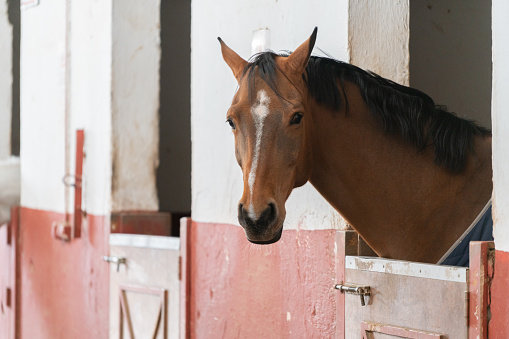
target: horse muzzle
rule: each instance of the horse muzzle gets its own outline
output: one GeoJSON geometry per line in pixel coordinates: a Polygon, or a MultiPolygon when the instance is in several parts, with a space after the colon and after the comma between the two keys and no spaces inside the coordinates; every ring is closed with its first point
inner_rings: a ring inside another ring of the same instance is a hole
{"type": "Polygon", "coordinates": [[[269,203],[267,207],[260,213],[258,215],[252,211],[245,210],[243,203],[240,203],[238,209],[238,218],[239,222],[244,229],[248,240],[255,244],[271,244],[276,242],[281,238],[282,232],[282,224],[279,228],[277,206],[273,203],[269,203]]]}

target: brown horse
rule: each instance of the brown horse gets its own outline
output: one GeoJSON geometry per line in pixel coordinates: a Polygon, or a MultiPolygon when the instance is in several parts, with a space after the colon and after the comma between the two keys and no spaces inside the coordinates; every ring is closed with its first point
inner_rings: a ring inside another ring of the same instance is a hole
{"type": "Polygon", "coordinates": [[[235,136],[235,154],[243,173],[244,191],[238,206],[238,218],[250,242],[267,245],[280,239],[285,217],[285,203],[292,190],[309,181],[365,240],[379,256],[391,258],[436,263],[468,228],[490,200],[492,192],[491,132],[468,121],[458,117],[435,105],[431,98],[418,90],[403,86],[349,64],[326,58],[310,56],[316,39],[316,27],[311,37],[291,54],[259,53],[248,63],[219,39],[223,57],[232,70],[239,86],[226,116],[235,136]]]}

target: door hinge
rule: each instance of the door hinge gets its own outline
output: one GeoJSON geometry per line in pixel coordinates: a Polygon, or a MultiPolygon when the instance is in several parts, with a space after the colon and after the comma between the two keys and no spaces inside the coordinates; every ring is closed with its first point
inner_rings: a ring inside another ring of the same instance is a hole
{"type": "MultiPolygon", "coordinates": [[[[12,242],[12,228],[11,221],[10,221],[4,225],[7,227],[6,238],[6,244],[10,246],[12,242]]],[[[2,226],[1,224],[0,226],[2,226]]]]}
{"type": "Polygon", "coordinates": [[[465,291],[465,305],[466,305],[465,309],[465,313],[464,315],[467,321],[467,325],[468,327],[469,317],[469,309],[470,307],[469,302],[470,302],[469,298],[470,294],[469,291],[465,291]]]}
{"type": "Polygon", "coordinates": [[[179,281],[182,281],[182,256],[179,256],[178,263],[178,273],[179,281]]]}
{"type": "Polygon", "coordinates": [[[6,290],[6,303],[5,303],[7,307],[11,308],[12,306],[12,289],[7,287],[6,290]]]}

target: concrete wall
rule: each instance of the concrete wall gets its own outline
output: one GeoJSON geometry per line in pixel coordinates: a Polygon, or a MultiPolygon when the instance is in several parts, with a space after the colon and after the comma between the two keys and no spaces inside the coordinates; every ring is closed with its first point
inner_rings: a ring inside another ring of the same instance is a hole
{"type": "Polygon", "coordinates": [[[155,176],[158,159],[159,64],[160,58],[159,25],[159,1],[143,2],[89,2],[57,0],[22,9],[21,70],[21,121],[22,205],[29,208],[61,212],[72,208],[72,198],[61,181],[66,173],[74,173],[75,130],[85,129],[84,208],[90,214],[102,215],[121,210],[158,210],[155,176]]]}
{"type": "Polygon", "coordinates": [[[463,0],[451,0],[447,1],[431,0],[411,0],[410,8],[410,85],[427,93],[434,99],[436,103],[446,105],[449,110],[458,114],[478,121],[482,126],[491,127],[491,1],[463,0]]]}
{"type": "Polygon", "coordinates": [[[65,204],[64,199],[64,186],[62,182],[65,165],[64,153],[65,145],[65,101],[66,93],[65,88],[66,74],[65,70],[66,52],[65,38],[66,30],[66,0],[56,0],[49,2],[42,2],[40,5],[22,10],[21,49],[21,151],[21,204],[26,207],[63,212],[65,204]]]}
{"type": "Polygon", "coordinates": [[[397,1],[389,0],[376,1],[364,0],[351,0],[349,8],[349,39],[350,63],[374,72],[401,84],[408,86],[409,80],[409,0],[401,0],[397,1]]]}
{"type": "Polygon", "coordinates": [[[105,215],[111,208],[111,34],[104,34],[111,31],[112,19],[111,2],[94,3],[74,1],[69,11],[71,24],[66,28],[66,1],[41,2],[38,6],[22,9],[21,56],[21,120],[22,206],[42,210],[65,212],[66,200],[65,189],[62,180],[67,171],[74,173],[74,153],[75,129],[85,128],[84,198],[83,202],[87,212],[98,215],[105,215]],[[66,121],[66,96],[69,104],[66,121]],[[66,65],[70,70],[66,79],[66,65]],[[66,149],[66,133],[69,143],[66,149]],[[70,36],[66,39],[67,28],[70,36]],[[66,151],[69,158],[65,159],[66,151]]]}
{"type": "MultiPolygon", "coordinates": [[[[85,210],[89,213],[97,215],[104,215],[110,212],[111,206],[111,178],[112,174],[111,157],[112,150],[111,143],[111,97],[112,83],[111,79],[112,47],[112,36],[104,32],[111,32],[112,18],[112,3],[107,1],[95,2],[72,1],[71,52],[71,105],[72,131],[82,127],[85,131],[85,143],[86,159],[84,165],[84,193],[83,201],[85,210]]],[[[74,152],[71,152],[71,169],[74,162],[74,152]]],[[[74,145],[74,134],[69,137],[74,145]]]]}
{"type": "MultiPolygon", "coordinates": [[[[329,0],[320,2],[320,7],[312,2],[302,0],[296,1],[285,0],[277,1],[232,1],[226,0],[216,1],[192,0],[191,63],[192,157],[192,216],[195,221],[238,224],[236,213],[237,203],[242,194],[242,174],[234,156],[234,139],[226,122],[226,112],[229,107],[237,86],[236,81],[228,67],[222,59],[217,39],[218,35],[231,47],[247,60],[251,55],[252,31],[268,27],[270,44],[266,47],[276,51],[294,49],[307,39],[315,26],[319,27],[315,53],[321,48],[339,60],[348,60],[347,42],[348,12],[348,0],[329,0]]],[[[308,184],[293,192],[287,203],[286,228],[333,228],[342,226],[341,218],[316,191],[308,184]]]]}
{"type": "Polygon", "coordinates": [[[112,134],[113,147],[112,210],[116,211],[131,210],[158,210],[158,203],[156,185],[156,172],[158,164],[159,120],[158,116],[159,104],[160,27],[159,0],[146,1],[128,0],[119,2],[113,0],[112,45],[112,134]]]}
{"type": "Polygon", "coordinates": [[[509,37],[507,33],[509,30],[509,21],[506,20],[509,16],[509,3],[505,1],[494,1],[493,6],[493,82],[492,105],[493,133],[493,146],[494,204],[494,216],[495,226],[494,230],[496,249],[509,252],[509,136],[507,132],[509,129],[509,116],[508,112],[509,102],[509,37]]]}
{"type": "Polygon", "coordinates": [[[493,123],[493,152],[494,206],[493,210],[494,216],[494,232],[496,252],[490,298],[492,316],[489,325],[489,331],[490,337],[499,338],[506,337],[509,332],[509,302],[509,294],[507,286],[509,286],[509,150],[509,137],[507,133],[509,126],[509,115],[507,111],[509,104],[509,61],[509,37],[507,33],[509,29],[509,2],[502,0],[493,0],[492,18],[493,42],[492,119],[493,123]]]}
{"type": "Polygon", "coordinates": [[[19,45],[19,15],[19,2],[17,3],[18,9],[18,14],[14,8],[17,2],[10,0],[0,0],[0,49],[3,53],[0,53],[0,225],[10,220],[10,212],[11,206],[19,205],[20,193],[20,172],[19,159],[10,155],[19,155],[19,113],[17,109],[19,108],[19,88],[15,88],[19,83],[19,77],[15,74],[19,69],[19,48],[15,48],[19,45]]]}

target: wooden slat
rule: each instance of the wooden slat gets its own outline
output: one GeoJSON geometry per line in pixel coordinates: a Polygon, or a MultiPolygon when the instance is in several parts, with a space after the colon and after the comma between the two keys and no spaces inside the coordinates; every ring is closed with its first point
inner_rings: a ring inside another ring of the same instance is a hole
{"type": "Polygon", "coordinates": [[[487,333],[489,285],[488,281],[489,277],[489,273],[493,268],[493,262],[489,257],[490,250],[494,250],[494,242],[471,242],[469,252],[470,259],[469,296],[469,339],[487,339],[487,333]]]}
{"type": "Polygon", "coordinates": [[[364,270],[372,272],[386,273],[395,274],[403,276],[410,276],[438,280],[466,283],[468,282],[468,271],[465,267],[441,265],[413,262],[391,259],[372,257],[347,256],[345,259],[345,267],[348,269],[364,270]]]}
{"type": "Polygon", "coordinates": [[[365,322],[361,322],[361,339],[369,339],[368,334],[376,333],[385,334],[398,337],[412,339],[440,339],[445,337],[440,334],[424,331],[406,328],[388,325],[365,322]]]}
{"type": "MultiPolygon", "coordinates": [[[[351,230],[344,231],[337,231],[336,236],[337,251],[336,256],[336,284],[343,283],[345,280],[345,257],[348,255],[358,255],[359,243],[358,245],[359,238],[356,231],[351,230]]],[[[345,294],[337,291],[336,298],[336,339],[345,339],[345,294]]]]}
{"type": "Polygon", "coordinates": [[[168,308],[168,290],[164,290],[164,292],[162,298],[162,307],[163,311],[162,312],[164,317],[163,320],[163,338],[166,339],[168,338],[168,322],[165,320],[169,317],[167,316],[168,308]]]}
{"type": "Polygon", "coordinates": [[[156,338],[162,323],[163,331],[163,338],[168,339],[168,328],[167,319],[168,291],[167,289],[133,285],[127,285],[119,285],[120,299],[120,327],[119,331],[120,335],[120,339],[123,339],[123,322],[124,316],[127,321],[131,339],[134,338],[134,330],[126,294],[127,291],[151,295],[159,296],[160,302],[154,329],[152,333],[152,339],[156,338]]]}
{"type": "Polygon", "coordinates": [[[191,248],[190,242],[191,238],[192,222],[191,218],[182,218],[180,225],[180,286],[181,290],[180,297],[180,339],[186,339],[190,338],[190,326],[191,312],[190,308],[191,288],[190,272],[191,248]]]}
{"type": "Polygon", "coordinates": [[[10,233],[12,250],[11,263],[11,268],[15,269],[11,277],[12,285],[12,292],[11,292],[13,299],[12,306],[12,310],[14,317],[13,333],[11,333],[11,338],[18,339],[22,337],[21,320],[21,263],[22,243],[20,240],[20,207],[11,207],[10,233]]]}
{"type": "Polygon", "coordinates": [[[82,180],[83,172],[84,150],[84,130],[76,130],[76,145],[75,178],[75,184],[74,188],[75,192],[74,201],[74,223],[73,238],[81,238],[82,220],[82,180]]]}
{"type": "Polygon", "coordinates": [[[120,322],[120,339],[123,339],[123,322],[124,318],[126,319],[130,336],[130,338],[134,338],[134,332],[132,324],[131,317],[127,300],[126,294],[124,290],[120,289],[120,322]]]}
{"type": "MultiPolygon", "coordinates": [[[[161,322],[162,319],[166,318],[167,302],[167,300],[168,294],[166,289],[163,293],[159,309],[157,318],[156,323],[152,337],[154,339],[156,339],[158,334],[161,322]]],[[[163,338],[166,339],[167,337],[167,322],[163,320],[163,338]]]]}
{"type": "Polygon", "coordinates": [[[134,211],[129,211],[125,212],[111,213],[111,233],[134,234],[141,234],[157,236],[171,236],[171,214],[166,212],[134,211]]]}

